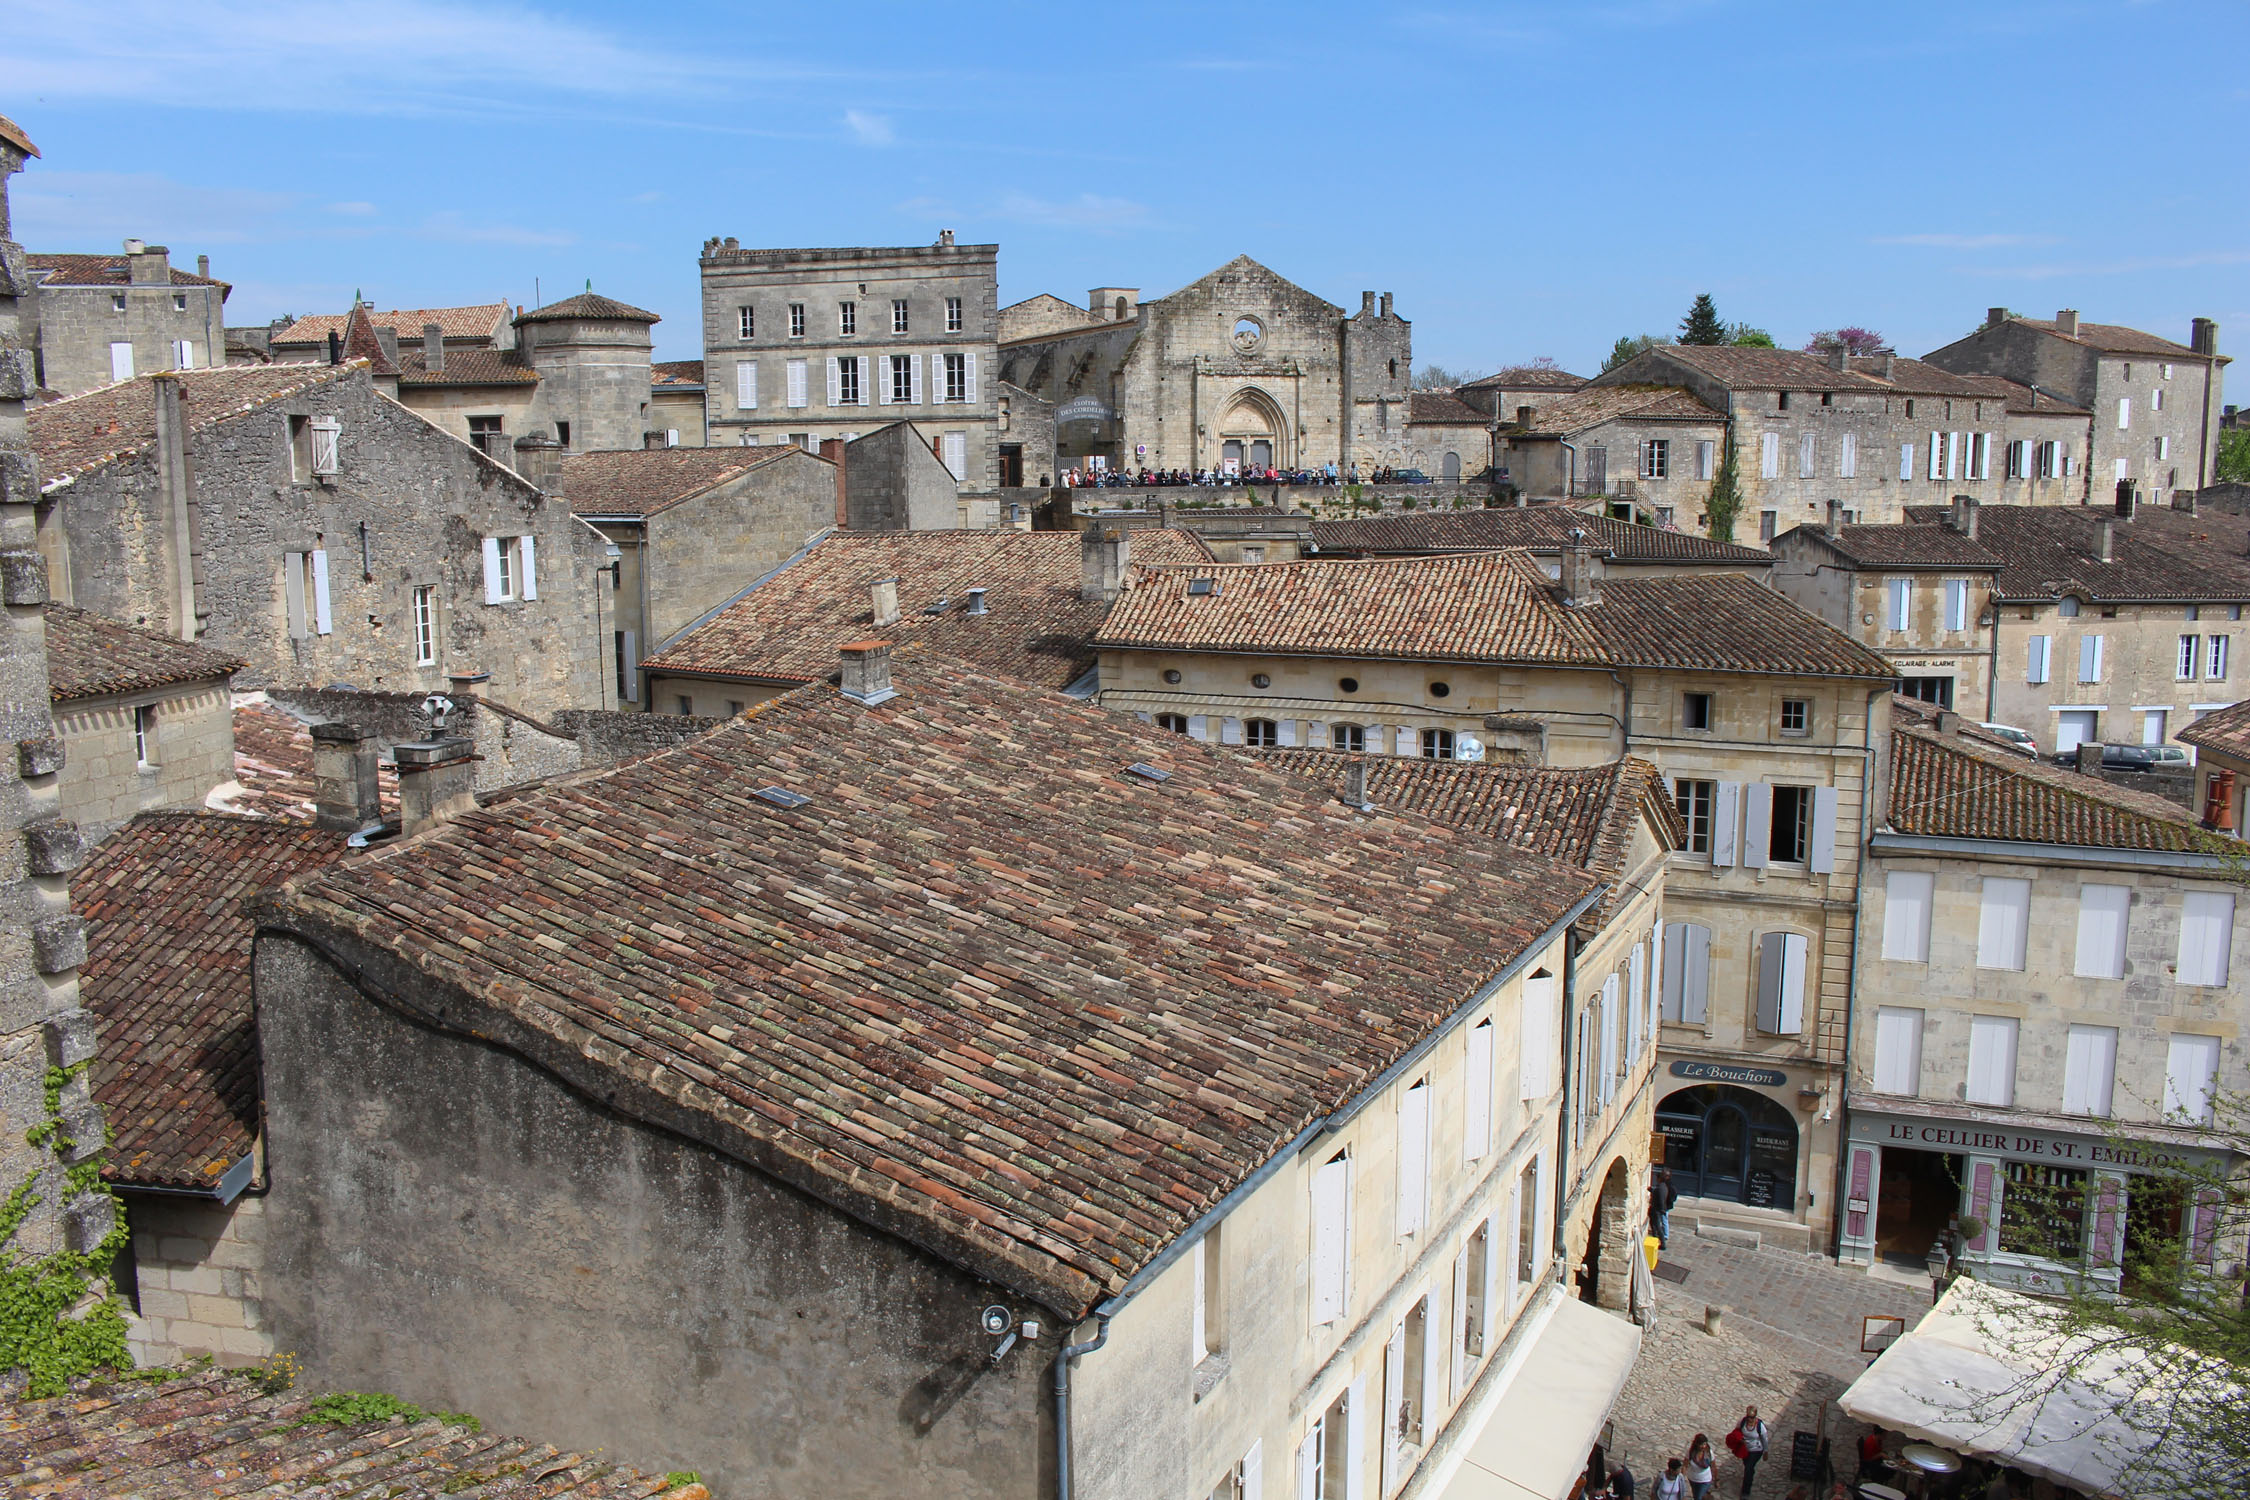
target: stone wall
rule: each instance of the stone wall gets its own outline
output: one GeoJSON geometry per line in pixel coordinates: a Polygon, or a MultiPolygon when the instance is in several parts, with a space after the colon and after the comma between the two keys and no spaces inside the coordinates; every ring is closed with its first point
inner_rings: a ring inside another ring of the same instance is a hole
{"type": "Polygon", "coordinates": [[[884,531],[953,529],[959,525],[959,485],[912,424],[893,423],[844,446],[844,477],[849,523],[853,530],[884,531]]]}
{"type": "MultiPolygon", "coordinates": [[[[653,513],[641,524],[646,547],[641,556],[645,613],[638,646],[644,657],[704,614],[730,601],[754,580],[785,561],[835,523],[836,476],[833,465],[816,456],[791,453],[705,494],[653,513]]],[[[927,460],[925,475],[943,507],[944,525],[954,523],[954,485],[935,460],[927,460]]],[[[848,446],[853,458],[879,444],[880,434],[848,446]]]]}
{"type": "Polygon", "coordinates": [[[65,814],[82,825],[89,841],[98,841],[138,813],[152,809],[201,807],[211,790],[232,779],[234,746],[230,695],[224,680],[138,693],[67,701],[57,707],[56,722],[66,750],[59,790],[65,814]],[[153,708],[154,720],[148,763],[141,763],[135,732],[137,708],[153,708]]]}
{"type": "Polygon", "coordinates": [[[575,452],[642,448],[650,425],[652,339],[649,325],[629,318],[529,322],[518,330],[519,346],[541,377],[527,419],[530,430],[555,435],[558,420],[570,424],[568,450],[575,452]]]}
{"type": "Polygon", "coordinates": [[[205,1355],[230,1368],[255,1363],[275,1350],[263,1317],[262,1286],[265,1234],[265,1198],[246,1194],[228,1205],[201,1196],[124,1193],[132,1243],[118,1276],[133,1307],[130,1341],[136,1364],[172,1365],[205,1355]]]}
{"type": "Polygon", "coordinates": [[[553,726],[575,736],[587,765],[620,764],[692,741],[726,721],[718,717],[691,717],[665,713],[571,710],[554,716],[553,726]]]}
{"type": "MultiPolygon", "coordinates": [[[[1021,388],[1001,382],[997,393],[996,442],[1004,450],[1012,446],[1018,453],[1020,464],[1015,487],[1045,488],[1057,472],[1054,403],[1021,388]]],[[[996,476],[1002,482],[1009,476],[996,476]]]]}
{"type": "MultiPolygon", "coordinates": [[[[35,343],[40,384],[66,396],[112,383],[111,343],[128,341],[133,347],[132,370],[142,374],[175,369],[177,342],[190,340],[195,368],[225,364],[224,287],[199,285],[173,286],[166,271],[160,279],[127,286],[65,287],[44,285],[32,296],[30,341],[35,343]],[[127,299],[123,312],[114,307],[120,293],[127,299]],[[174,308],[175,297],[186,300],[185,310],[174,308]]],[[[154,251],[143,262],[160,259],[154,251]]]]}

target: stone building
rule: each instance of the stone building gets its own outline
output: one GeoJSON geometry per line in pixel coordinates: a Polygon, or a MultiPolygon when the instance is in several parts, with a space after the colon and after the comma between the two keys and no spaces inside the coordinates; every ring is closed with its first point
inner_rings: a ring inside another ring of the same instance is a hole
{"type": "Polygon", "coordinates": [[[0,867],[0,1184],[31,1194],[8,1245],[12,1254],[26,1258],[95,1250],[115,1225],[113,1202],[105,1196],[69,1193],[67,1171],[101,1152],[106,1124],[82,1072],[94,1051],[93,1021],[78,998],[78,971],[86,956],[82,924],[70,911],[70,875],[83,859],[82,835],[62,814],[59,779],[65,753],[52,716],[45,641],[46,588],[36,542],[35,506],[40,493],[41,467],[26,435],[24,408],[38,388],[28,332],[33,281],[11,231],[7,180],[38,152],[16,122],[0,115],[0,600],[10,627],[0,638],[0,709],[13,750],[10,773],[0,777],[0,823],[9,853],[0,867]],[[50,1107],[47,1076],[54,1067],[71,1070],[50,1107]],[[59,1116],[58,1146],[31,1137],[59,1116]]]}
{"type": "Polygon", "coordinates": [[[559,484],[575,515],[601,533],[613,552],[614,587],[601,589],[608,602],[613,700],[621,707],[644,707],[640,662],[645,653],[737,597],[747,581],[764,577],[838,524],[839,488],[835,464],[792,447],[769,448],[675,448],[583,454],[562,461],[559,484]]]}
{"type": "Polygon", "coordinates": [[[840,687],[814,682],[679,749],[535,790],[284,886],[259,907],[254,964],[272,1187],[265,1219],[264,1319],[320,1386],[380,1390],[507,1424],[569,1425],[699,1469],[720,1493],[1112,1497],[1256,1492],[1296,1471],[1343,1495],[1413,1491],[1465,1461],[1535,1494],[1561,1494],[1586,1458],[1639,1341],[1633,1324],[1568,1297],[1558,1279],[1556,1193],[1568,1075],[1541,1040],[1559,1041],[1568,931],[1603,895],[1586,871],[1397,811],[1363,812],[1273,765],[1163,735],[1054,693],[862,640],[844,652],[840,687]],[[1553,1420],[1526,1421],[1565,1374],[1585,1396],[1553,1420]],[[414,913],[436,899],[458,915],[435,927],[414,913]]]}
{"type": "Polygon", "coordinates": [[[2197,753],[2195,805],[2205,828],[2242,838],[2250,835],[2250,697],[2227,708],[2206,713],[2178,733],[2179,740],[2197,753]]]}
{"type": "Polygon", "coordinates": [[[999,460],[998,483],[1001,488],[1047,488],[1055,477],[1055,403],[1001,380],[996,393],[996,430],[999,460]]]}
{"type": "Polygon", "coordinates": [[[1762,579],[1775,567],[1775,556],[1762,549],[1709,540],[1693,534],[1580,511],[1564,504],[1532,504],[1310,523],[1310,555],[1325,558],[1411,557],[1509,550],[1527,551],[1552,578],[1559,578],[1566,549],[1576,541],[1590,545],[1608,577],[1641,577],[1710,572],[1742,572],[1762,579]]]}
{"type": "Polygon", "coordinates": [[[1917,1264],[1959,1218],[1975,1276],[2040,1292],[2088,1282],[2098,1289],[2199,1265],[2232,1279],[2242,1247],[2219,1240],[2219,1205],[2141,1189],[2151,1165],[2210,1161],[2214,1093],[2238,1097],[2250,1082],[2241,1036],[2240,980],[2250,947],[2236,912],[2241,890],[2238,857],[2216,852],[2188,814],[2166,801],[2030,761],[1936,710],[1900,702],[1889,739],[1887,783],[1871,836],[1851,1073],[1842,1258],[1892,1256],[1917,1264]]]}
{"type": "Polygon", "coordinates": [[[607,560],[601,537],[517,474],[375,391],[368,368],[355,362],[339,366],[264,366],[149,376],[41,407],[31,415],[32,439],[47,472],[39,537],[58,598],[117,620],[199,642],[245,661],[238,686],[351,686],[416,694],[445,689],[453,676],[483,677],[485,693],[528,713],[607,705],[597,634],[597,571],[607,560]]]}
{"type": "Polygon", "coordinates": [[[38,384],[45,391],[67,396],[147,373],[225,364],[224,304],[231,287],[209,275],[209,257],[199,257],[196,273],[172,268],[167,247],[127,238],[119,255],[30,253],[26,257],[32,287],[25,341],[34,355],[38,384]]]}
{"type": "Polygon", "coordinates": [[[1977,542],[1982,506],[1963,496],[1943,524],[1798,526],[1773,540],[1773,586],[1797,604],[1889,659],[1907,695],[1990,723],[1995,710],[1993,665],[1998,579],[2003,560],[1977,542]]]}
{"type": "MultiPolygon", "coordinates": [[[[1826,520],[1833,505],[1842,521],[1878,524],[1898,522],[1905,507],[1965,493],[1989,504],[2077,505],[2084,502],[2089,413],[2059,400],[2051,389],[2032,393],[1982,373],[1958,373],[1935,364],[1888,355],[1856,356],[1723,346],[1664,346],[1646,351],[1591,382],[1585,393],[1627,386],[1679,388],[1725,418],[1722,440],[1733,443],[1744,507],[1734,523],[1739,540],[1766,542],[1794,526],[1826,520]]],[[[1666,454],[1694,477],[1690,497],[1668,499],[1681,526],[1708,529],[1703,503],[1724,452],[1704,430],[1694,454],[1666,454]]],[[[1634,451],[1647,467],[1646,437],[1634,451]]]]}
{"type": "Polygon", "coordinates": [[[706,443],[705,406],[707,393],[702,360],[654,362],[651,367],[651,393],[650,446],[701,447],[706,443]]]}
{"type": "Polygon", "coordinates": [[[1247,566],[1216,564],[1137,569],[1098,636],[1100,701],[1207,743],[1323,747],[1347,753],[1572,767],[1603,764],[1628,752],[1653,762],[1669,779],[1685,829],[1666,878],[1657,1112],[1686,1216],[1750,1224],[1771,1239],[1810,1248],[1833,1228],[1833,1181],[1867,764],[1869,706],[1891,681],[1887,662],[1750,577],[1730,573],[1605,578],[1590,545],[1565,551],[1557,581],[1524,552],[1247,566]]]}
{"type": "Polygon", "coordinates": [[[1108,316],[1018,337],[999,349],[999,378],[1055,404],[1056,467],[1225,469],[1226,465],[1289,468],[1410,466],[1411,327],[1392,312],[1391,295],[1368,293],[1354,316],[1243,255],[1164,298],[1142,299],[1123,289],[1097,289],[1095,301],[1109,295],[1108,316]]]}
{"type": "Polygon", "coordinates": [[[1547,396],[1520,405],[1503,419],[1501,464],[1507,471],[1507,483],[1528,500],[1574,500],[1587,497],[1616,497],[1641,510],[1657,526],[1697,526],[1726,436],[1725,416],[1684,387],[1620,383],[1547,396]]]}
{"type": "Polygon", "coordinates": [[[1416,391],[1409,394],[1407,464],[1437,482],[1453,483],[1490,474],[1499,468],[1498,421],[1465,404],[1454,391],[1416,391]]]}
{"type": "Polygon", "coordinates": [[[1507,367],[1490,375],[1461,384],[1454,393],[1458,400],[1489,419],[1512,421],[1523,405],[1534,405],[1576,392],[1589,384],[1589,379],[1557,368],[1533,365],[1507,367]]]}
{"type": "Polygon", "coordinates": [[[65,750],[59,784],[63,812],[96,841],[136,814],[155,808],[201,807],[212,792],[232,779],[234,750],[229,679],[243,663],[222,652],[112,621],[60,603],[45,606],[48,670],[57,729],[65,750]]]}
{"type": "Polygon", "coordinates": [[[815,452],[825,440],[851,440],[891,421],[906,420],[935,448],[963,491],[989,491],[999,480],[996,414],[997,245],[957,245],[947,230],[933,246],[893,248],[750,249],[731,238],[706,241],[700,258],[708,441],[717,446],[792,444],[815,452]]]}
{"type": "Polygon", "coordinates": [[[2211,481],[2223,408],[2223,372],[2230,359],[2217,352],[2217,324],[2209,318],[2194,318],[2186,346],[2133,328],[2082,321],[2075,310],[2060,310],[2052,320],[2024,318],[1994,307],[1979,330],[1928,355],[1928,363],[1947,370],[2004,378],[2036,388],[2091,413],[2091,458],[2087,465],[2090,497],[2103,503],[2129,491],[2139,500],[2163,504],[2179,489],[2198,490],[2211,481]]]}

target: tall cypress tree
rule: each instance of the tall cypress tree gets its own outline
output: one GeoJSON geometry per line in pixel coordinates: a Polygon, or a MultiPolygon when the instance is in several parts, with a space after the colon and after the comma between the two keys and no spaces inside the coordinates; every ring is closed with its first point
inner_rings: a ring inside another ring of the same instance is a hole
{"type": "Polygon", "coordinates": [[[1722,345],[1729,342],[1728,330],[1717,313],[1713,298],[1708,292],[1697,296],[1688,314],[1681,322],[1681,331],[1676,342],[1682,345],[1722,345]]]}
{"type": "Polygon", "coordinates": [[[1724,440],[1721,460],[1714,477],[1706,502],[1708,517],[1707,534],[1713,541],[1733,541],[1735,522],[1741,508],[1743,497],[1740,485],[1736,446],[1730,433],[1724,440]]]}

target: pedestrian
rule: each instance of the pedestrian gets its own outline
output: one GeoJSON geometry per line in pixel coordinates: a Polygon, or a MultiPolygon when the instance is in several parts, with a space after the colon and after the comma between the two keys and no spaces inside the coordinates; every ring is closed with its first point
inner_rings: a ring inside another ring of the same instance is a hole
{"type": "Polygon", "coordinates": [[[1682,1460],[1678,1457],[1667,1459],[1666,1472],[1652,1484],[1652,1500],[1689,1500],[1689,1484],[1683,1472],[1682,1460]]]}
{"type": "Polygon", "coordinates": [[[1740,1495],[1747,1500],[1751,1493],[1756,1468],[1767,1452],[1769,1437],[1767,1426],[1759,1419],[1756,1405],[1747,1407],[1743,1419],[1727,1436],[1727,1446],[1744,1466],[1740,1495]]]}
{"type": "Polygon", "coordinates": [[[1671,1182],[1669,1167],[1658,1167],[1654,1173],[1649,1188],[1650,1222],[1660,1250],[1668,1248],[1668,1215],[1679,1197],[1671,1182]]]}
{"type": "Polygon", "coordinates": [[[1635,1479],[1627,1466],[1620,1462],[1611,1469],[1609,1479],[1609,1494],[1612,1500],[1634,1500],[1635,1490],[1635,1479]]]}
{"type": "Polygon", "coordinates": [[[1888,1465],[1885,1459],[1883,1437],[1880,1428],[1871,1428],[1861,1437],[1859,1445],[1859,1463],[1853,1485],[1862,1485],[1871,1480],[1880,1481],[1888,1474],[1888,1465]]]}
{"type": "Polygon", "coordinates": [[[1685,1472],[1692,1491],[1691,1500],[1707,1500],[1715,1483],[1713,1450],[1706,1434],[1699,1432],[1694,1435],[1686,1455],[1685,1472]]]}

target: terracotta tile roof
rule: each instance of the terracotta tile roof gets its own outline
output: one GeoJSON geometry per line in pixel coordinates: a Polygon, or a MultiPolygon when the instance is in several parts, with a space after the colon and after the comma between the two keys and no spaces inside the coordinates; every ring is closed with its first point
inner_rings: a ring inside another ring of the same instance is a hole
{"type": "Polygon", "coordinates": [[[2203,749],[2213,750],[2239,758],[2250,758],[2250,699],[2209,714],[2177,731],[2174,737],[2184,743],[2203,749]]]}
{"type": "Polygon", "coordinates": [[[2065,401],[2044,390],[1995,375],[1962,375],[1962,379],[2007,402],[2007,411],[2018,414],[2037,414],[2077,417],[2091,416],[2087,410],[2065,401]]]}
{"type": "MultiPolygon", "coordinates": [[[[1837,370],[1826,357],[1793,350],[1753,348],[1734,346],[1662,345],[1641,357],[1657,365],[1668,359],[1683,364],[1732,389],[1771,389],[1888,392],[1981,398],[1990,395],[1975,380],[1918,360],[1892,356],[1850,357],[1845,370],[1837,370]]],[[[1596,387],[1606,383],[1627,383],[1597,376],[1596,387]]],[[[1642,361],[1638,359],[1620,369],[1631,372],[1642,361]]]]}
{"type": "Polygon", "coordinates": [[[1894,696],[1891,781],[1886,827],[1902,834],[2042,843],[2067,846],[2202,853],[2216,846],[2186,810],[2158,795],[2140,792],[2033,759],[1976,736],[1939,734],[1930,708],[1894,696]]]}
{"type": "Polygon", "coordinates": [[[1851,371],[1899,393],[1990,399],[1993,393],[1986,377],[1960,374],[1923,361],[1897,356],[1851,356],[1848,362],[1851,371]],[[1882,374],[1882,360],[1888,358],[1889,374],[1882,374]]]}
{"type": "Polygon", "coordinates": [[[258,1131],[258,1092],[250,968],[252,925],[241,905],[248,896],[298,873],[328,865],[346,852],[345,835],[299,823],[207,812],[143,812],[102,843],[71,880],[72,908],[85,919],[88,957],[80,972],[80,1000],[96,1017],[100,1035],[91,1084],[115,1137],[103,1175],[114,1182],[207,1190],[252,1149],[258,1131]]]}
{"type": "Polygon", "coordinates": [[[246,664],[240,659],[216,650],[129,625],[67,605],[49,602],[45,607],[45,647],[51,698],[57,702],[149,689],[179,683],[224,679],[246,664]]]}
{"type": "Polygon", "coordinates": [[[1443,425],[1461,425],[1483,427],[1492,420],[1486,414],[1466,405],[1452,391],[1417,391],[1410,394],[1408,420],[1412,423],[1443,425]]]}
{"type": "Polygon", "coordinates": [[[659,315],[593,292],[589,290],[519,315],[514,321],[518,324],[547,321],[590,320],[628,320],[651,324],[661,320],[659,315]]]}
{"type": "Polygon", "coordinates": [[[42,480],[49,490],[60,480],[78,476],[108,460],[137,451],[155,441],[153,381],[160,378],[179,381],[183,413],[193,430],[348,375],[352,366],[278,365],[210,368],[139,377],[34,407],[27,414],[28,435],[40,463],[42,480]]]}
{"type": "Polygon", "coordinates": [[[1307,1127],[1345,1104],[1599,889],[1585,873],[1403,813],[1361,817],[1322,788],[1244,755],[1150,730],[1128,718],[908,651],[892,664],[897,697],[867,708],[820,684],[775,698],[691,743],[612,770],[577,775],[290,884],[269,900],[267,922],[390,954],[461,996],[465,1024],[631,1112],[645,1111],[850,1213],[1072,1317],[1119,1289],[1207,1210],[1307,1127]],[[767,786],[810,799],[785,810],[758,795],[767,786]],[[1137,762],[1168,775],[1156,784],[1125,773],[1137,762]]]}
{"type": "Polygon", "coordinates": [[[656,386],[680,386],[685,385],[702,386],[705,382],[705,364],[701,359],[652,362],[652,384],[656,386]]]}
{"type": "MultiPolygon", "coordinates": [[[[1086,672],[1096,661],[1091,642],[1109,607],[1080,599],[1081,539],[1076,532],[933,532],[830,535],[707,620],[676,637],[644,663],[644,669],[772,682],[811,682],[836,672],[840,645],[873,632],[870,584],[898,577],[901,617],[879,633],[897,641],[915,641],[991,672],[1059,690],[1086,672]],[[964,614],[968,588],[987,588],[987,615],[964,614]],[[941,615],[925,613],[942,599],[950,603],[941,615]]],[[[1135,529],[1129,545],[1134,559],[1185,563],[1210,556],[1189,532],[1135,529]]]]}
{"type": "MultiPolygon", "coordinates": [[[[2095,506],[1981,506],[1976,543],[2002,560],[1997,592],[2006,599],[2044,600],[2072,591],[2096,601],[2178,600],[2189,601],[2250,600],[2250,518],[2209,508],[2194,514],[2145,505],[2131,521],[2116,520],[2113,509],[2095,506]],[[2112,519],[2111,562],[2099,558],[2099,523],[2112,519]]],[[[1909,524],[1939,526],[1951,512],[1945,507],[1909,506],[1903,512],[1909,524]]]]}
{"type": "Polygon", "coordinates": [[[0,1402],[0,1480],[11,1495],[69,1497],[73,1500],[183,1500],[199,1496],[274,1496],[412,1500],[618,1500],[668,1494],[668,1500],[710,1500],[702,1484],[675,1487],[604,1458],[449,1423],[440,1416],[342,1425],[319,1417],[306,1390],[266,1396],[244,1375],[205,1369],[169,1381],[81,1381],[61,1397],[0,1402]]]}
{"type": "MultiPolygon", "coordinates": [[[[221,810],[266,817],[309,822],[314,815],[313,746],[308,724],[261,698],[237,702],[232,712],[235,790],[225,796],[221,810]]],[[[395,821],[398,813],[396,765],[379,764],[378,791],[384,816],[395,821]]]]}
{"type": "Polygon", "coordinates": [[[1528,551],[1453,556],[1137,569],[1100,632],[1097,647],[1509,663],[1602,668],[1637,666],[1737,673],[1842,676],[1889,680],[1895,671],[1886,661],[1747,575],[1717,573],[1664,578],[1605,578],[1600,603],[1570,606],[1528,551]],[[1198,596],[1187,590],[1198,577],[1217,581],[1217,592],[1198,596]]]}
{"type": "MultiPolygon", "coordinates": [[[[376,310],[371,312],[372,324],[395,328],[402,342],[419,342],[426,323],[439,323],[444,339],[494,339],[507,320],[510,306],[504,302],[447,308],[376,310]]],[[[308,315],[272,336],[272,345],[323,345],[330,331],[342,335],[349,313],[308,315]]]]}
{"type": "MultiPolygon", "coordinates": [[[[41,283],[57,286],[127,286],[131,284],[130,263],[125,255],[53,253],[26,253],[27,266],[41,283]],[[43,271],[47,273],[43,278],[36,275],[43,271]]],[[[169,267],[169,285],[178,286],[214,286],[231,289],[228,282],[169,267]]]]}
{"type": "Polygon", "coordinates": [[[1864,568],[1998,571],[2004,564],[2001,557],[1949,525],[1903,524],[1846,525],[1833,532],[1822,526],[1803,526],[1783,534],[1815,542],[1846,561],[1864,568]]]}
{"type": "Polygon", "coordinates": [[[2096,323],[2080,320],[2076,336],[2059,332],[2053,319],[2015,318],[2014,321],[2069,341],[2085,345],[2106,353],[2148,355],[2176,361],[2201,361],[2207,358],[2188,346],[2127,326],[2096,323]]]}
{"type": "Polygon", "coordinates": [[[561,484],[575,514],[647,516],[779,459],[802,453],[792,445],[751,447],[673,448],[596,451],[564,459],[561,484]]]}
{"type": "Polygon", "coordinates": [[[1464,384],[1462,390],[1494,389],[1571,391],[1584,387],[1590,379],[1557,369],[1527,366],[1518,366],[1504,369],[1464,384]]]}
{"type": "Polygon", "coordinates": [[[526,363],[521,351],[477,348],[445,349],[443,370],[431,371],[427,367],[425,350],[417,343],[408,346],[403,337],[397,362],[400,386],[474,386],[537,385],[542,377],[526,363]]]}
{"type": "Polygon", "coordinates": [[[1573,530],[1582,530],[1604,556],[1625,563],[1706,563],[1771,567],[1773,555],[1763,550],[1581,512],[1562,504],[1546,504],[1387,516],[1349,521],[1316,521],[1311,525],[1315,544],[1320,553],[1420,555],[1526,547],[1536,552],[1558,552],[1573,530]]]}
{"type": "Polygon", "coordinates": [[[1571,435],[1614,420],[1675,421],[1724,424],[1724,415],[1680,387],[1649,384],[1591,385],[1573,393],[1546,399],[1534,405],[1528,429],[1514,422],[1516,412],[1502,414],[1513,428],[1522,433],[1571,435]]]}

